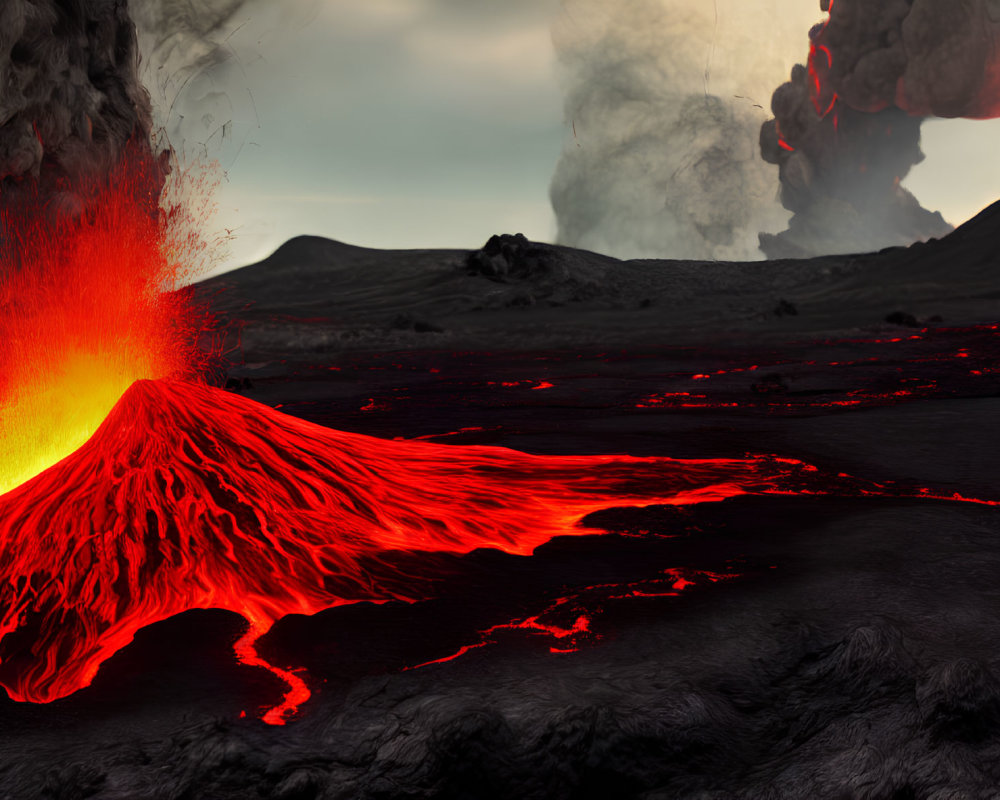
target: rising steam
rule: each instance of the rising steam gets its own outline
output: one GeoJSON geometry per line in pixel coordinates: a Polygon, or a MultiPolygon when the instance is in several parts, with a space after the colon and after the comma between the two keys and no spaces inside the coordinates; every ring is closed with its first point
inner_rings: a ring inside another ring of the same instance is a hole
{"type": "Polygon", "coordinates": [[[248,131],[259,125],[251,87],[247,82],[241,58],[263,58],[259,49],[265,39],[270,41],[308,20],[318,6],[318,0],[198,0],[131,0],[130,9],[135,22],[142,59],[140,77],[152,97],[154,128],[172,147],[186,158],[218,158],[225,155],[227,162],[245,144],[248,131]],[[258,47],[251,52],[241,52],[234,44],[236,33],[243,39],[256,40],[258,47]]]}
{"type": "Polygon", "coordinates": [[[558,221],[558,239],[561,243],[625,257],[670,257],[716,259],[759,258],[757,231],[782,228],[788,217],[777,202],[774,175],[758,153],[758,130],[767,114],[762,107],[776,77],[785,70],[777,48],[762,47],[762,20],[778,43],[795,40],[795,25],[755,3],[752,8],[722,0],[716,5],[698,0],[641,0],[612,4],[597,0],[567,0],[553,27],[553,38],[566,85],[565,122],[571,130],[551,185],[551,199],[558,221]]]}
{"type": "MultiPolygon", "coordinates": [[[[23,218],[26,193],[38,194],[49,211],[64,212],[75,218],[83,211],[87,200],[79,195],[82,187],[116,171],[129,143],[162,154],[161,167],[165,178],[168,147],[183,146],[187,139],[206,140],[212,132],[224,130],[233,106],[224,90],[208,93],[198,78],[228,58],[219,40],[244,0],[205,0],[196,4],[175,0],[43,0],[6,0],[0,6],[0,128],[0,179],[3,183],[1,204],[23,218]],[[159,145],[149,144],[153,133],[166,132],[159,145]]],[[[155,201],[163,187],[150,187],[155,201]]]]}
{"type": "Polygon", "coordinates": [[[228,90],[211,79],[214,72],[223,68],[233,55],[223,44],[229,28],[233,27],[237,14],[245,5],[245,0],[202,0],[198,4],[177,0],[135,0],[131,7],[143,56],[140,77],[152,95],[155,127],[174,147],[183,151],[192,148],[203,156],[212,144],[218,146],[231,136],[234,99],[241,101],[241,93],[228,90]]]}

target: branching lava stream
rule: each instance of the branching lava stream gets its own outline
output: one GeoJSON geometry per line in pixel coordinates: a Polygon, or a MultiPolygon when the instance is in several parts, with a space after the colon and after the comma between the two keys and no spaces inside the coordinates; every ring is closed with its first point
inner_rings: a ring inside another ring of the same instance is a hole
{"type": "MultiPolygon", "coordinates": [[[[384,556],[392,551],[467,553],[479,547],[526,555],[554,536],[594,532],[577,524],[585,515],[611,506],[707,503],[745,494],[901,494],[895,490],[842,476],[827,476],[797,460],[773,458],[698,460],[620,456],[541,456],[495,447],[459,447],[419,441],[389,441],[325,428],[219,389],[189,382],[144,380],[133,383],[92,438],[70,456],[0,498],[0,681],[12,699],[49,702],[90,684],[101,663],[129,643],[139,628],[193,608],[220,608],[240,613],[250,622],[250,631],[235,647],[243,662],[265,666],[252,645],[282,615],[306,614],[357,601],[421,600],[421,576],[399,573],[384,556]]],[[[284,703],[266,714],[266,722],[279,723],[309,696],[305,683],[291,672],[271,668],[292,685],[284,703]]]]}

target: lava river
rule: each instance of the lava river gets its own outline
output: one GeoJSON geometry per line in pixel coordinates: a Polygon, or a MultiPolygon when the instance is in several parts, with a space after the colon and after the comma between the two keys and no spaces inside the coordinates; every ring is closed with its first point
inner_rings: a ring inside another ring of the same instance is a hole
{"type": "MultiPolygon", "coordinates": [[[[285,614],[307,614],[354,601],[422,600],[425,582],[391,567],[391,551],[466,553],[481,547],[525,555],[554,536],[595,532],[578,524],[589,513],[612,506],[699,503],[745,494],[895,494],[881,485],[826,475],[799,461],[766,457],[728,460],[683,460],[621,456],[538,456],[497,447],[460,447],[417,441],[390,441],[323,428],[228,392],[189,382],[144,380],[129,387],[94,436],[70,456],[0,498],[0,682],[15,701],[48,702],[88,686],[102,662],[129,643],[138,629],[190,609],[219,608],[241,613],[251,625],[234,649],[243,662],[267,667],[252,644],[285,614]]],[[[277,723],[310,694],[300,677],[269,666],[292,686],[283,704],[264,718],[277,723]]]]}

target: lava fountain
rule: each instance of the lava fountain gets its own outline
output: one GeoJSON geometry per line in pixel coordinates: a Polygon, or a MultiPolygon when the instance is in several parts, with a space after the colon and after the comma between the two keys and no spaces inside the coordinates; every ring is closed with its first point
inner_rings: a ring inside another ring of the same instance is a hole
{"type": "Polygon", "coordinates": [[[125,2],[64,3],[53,0],[7,0],[0,7],[0,200],[0,495],[71,453],[91,435],[133,380],[184,374],[193,353],[195,319],[182,295],[170,292],[182,282],[178,271],[195,241],[189,215],[170,198],[186,181],[179,172],[168,182],[170,153],[153,145],[150,101],[138,78],[139,57],[135,31],[125,2]]]}
{"type": "Polygon", "coordinates": [[[123,393],[135,380],[186,374],[193,359],[193,332],[197,320],[184,293],[176,291],[180,279],[176,248],[185,249],[158,208],[161,180],[158,163],[142,148],[134,145],[110,176],[88,190],[88,210],[75,216],[52,210],[39,195],[3,209],[2,225],[7,234],[0,262],[0,493],[6,492],[73,452],[93,434],[123,393]]]}

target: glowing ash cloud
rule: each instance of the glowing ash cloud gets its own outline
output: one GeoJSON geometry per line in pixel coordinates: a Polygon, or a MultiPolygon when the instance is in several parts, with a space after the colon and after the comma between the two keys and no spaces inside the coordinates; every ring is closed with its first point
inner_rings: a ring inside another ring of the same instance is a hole
{"type": "Polygon", "coordinates": [[[913,166],[924,158],[920,148],[920,124],[926,116],[984,118],[1000,116],[1000,5],[993,0],[953,3],[925,0],[821,0],[821,9],[830,16],[811,30],[808,64],[794,67],[790,81],[779,87],[771,100],[775,118],[763,126],[760,145],[765,159],[779,165],[784,206],[795,213],[787,230],[777,236],[761,235],[762,247],[772,258],[877,249],[944,235],[951,229],[939,214],[929,212],[900,184],[913,166]]]}

